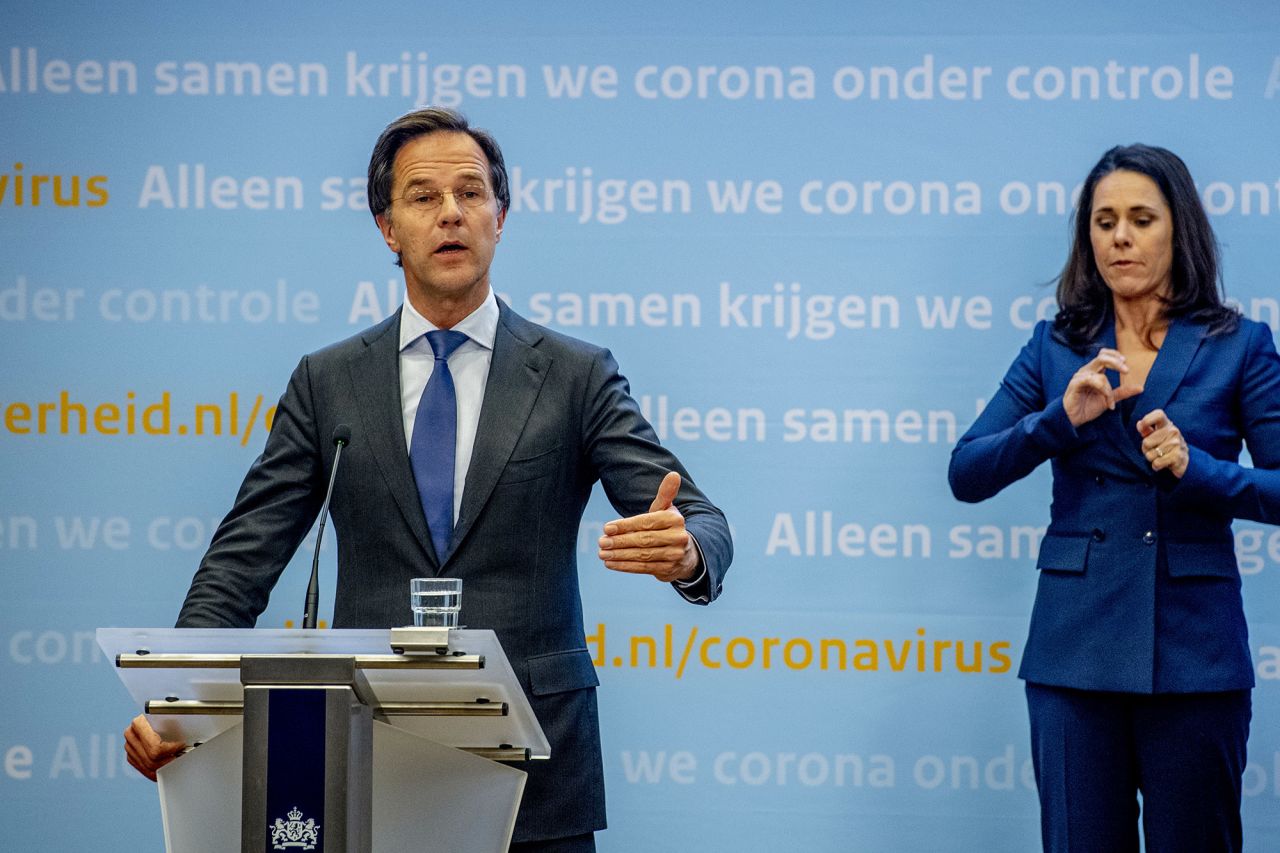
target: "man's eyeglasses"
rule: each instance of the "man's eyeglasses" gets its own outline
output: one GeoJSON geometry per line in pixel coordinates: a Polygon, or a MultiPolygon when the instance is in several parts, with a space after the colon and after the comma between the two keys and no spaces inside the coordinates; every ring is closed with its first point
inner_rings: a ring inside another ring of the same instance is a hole
{"type": "Polygon", "coordinates": [[[480,207],[490,199],[490,191],[482,184],[469,184],[452,190],[446,190],[430,188],[413,189],[402,199],[405,204],[416,210],[432,210],[439,207],[443,204],[445,194],[451,194],[458,205],[465,207],[480,207]]]}

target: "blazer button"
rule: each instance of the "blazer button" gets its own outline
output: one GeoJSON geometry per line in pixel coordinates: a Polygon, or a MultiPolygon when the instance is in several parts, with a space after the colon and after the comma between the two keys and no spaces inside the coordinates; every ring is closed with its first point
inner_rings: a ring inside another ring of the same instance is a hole
{"type": "Polygon", "coordinates": [[[1100,529],[1095,528],[1092,532],[1092,540],[1096,542],[1101,542],[1105,540],[1105,533],[1100,529]]]}
{"type": "Polygon", "coordinates": [[[1095,484],[1099,485],[1103,485],[1105,482],[1105,478],[1101,475],[1095,475],[1094,480],[1095,484]]]}
{"type": "Polygon", "coordinates": [[[1156,534],[1152,531],[1148,531],[1143,534],[1142,540],[1145,544],[1150,545],[1155,543],[1156,539],[1156,534]]]}

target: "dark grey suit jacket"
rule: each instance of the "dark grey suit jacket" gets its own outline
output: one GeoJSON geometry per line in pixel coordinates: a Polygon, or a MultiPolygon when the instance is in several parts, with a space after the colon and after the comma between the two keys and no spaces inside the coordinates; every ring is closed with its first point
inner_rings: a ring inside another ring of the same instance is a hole
{"type": "Polygon", "coordinates": [[[624,516],[646,512],[666,471],[680,471],[683,483],[676,502],[702,552],[706,580],[695,589],[679,591],[689,600],[704,604],[717,597],[733,551],[726,522],[646,423],[608,351],[531,324],[502,303],[486,391],[451,552],[442,566],[436,560],[407,456],[400,403],[398,313],[356,336],[303,358],[279,404],[264,452],[254,463],[195,576],[177,623],[179,627],[252,626],[267,604],[269,593],[319,512],[333,458],[332,431],[339,422],[351,426],[352,442],[344,451],[331,508],[339,549],[334,627],[385,627],[411,623],[407,581],[415,576],[446,575],[464,579],[462,624],[495,630],[552,745],[552,759],[520,766],[530,774],[514,837],[519,841],[584,833],[605,827],[603,780],[595,693],[598,680],[585,641],[576,559],[579,523],[592,486],[599,479],[615,509],[624,516]]]}

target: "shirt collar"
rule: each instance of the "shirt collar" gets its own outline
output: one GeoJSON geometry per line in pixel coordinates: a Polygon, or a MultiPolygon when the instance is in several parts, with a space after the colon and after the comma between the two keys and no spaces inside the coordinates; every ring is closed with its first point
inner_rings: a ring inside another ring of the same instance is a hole
{"type": "MultiPolygon", "coordinates": [[[[494,291],[490,289],[483,303],[464,319],[451,328],[466,334],[470,340],[492,351],[496,337],[496,330],[499,319],[499,309],[494,291]]],[[[413,306],[406,293],[401,314],[399,342],[399,348],[401,352],[423,339],[424,334],[438,328],[418,312],[413,306]]]]}

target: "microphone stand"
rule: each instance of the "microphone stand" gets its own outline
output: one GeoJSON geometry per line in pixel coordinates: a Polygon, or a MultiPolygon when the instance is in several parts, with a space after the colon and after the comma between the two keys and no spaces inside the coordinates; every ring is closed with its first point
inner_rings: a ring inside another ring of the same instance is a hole
{"type": "Polygon", "coordinates": [[[318,610],[318,567],[322,538],[328,514],[328,509],[337,475],[342,449],[349,442],[350,430],[341,424],[334,429],[334,442],[336,446],[335,459],[333,464],[325,498],[321,508],[319,525],[308,588],[306,593],[302,626],[305,629],[316,627],[318,610]]]}

